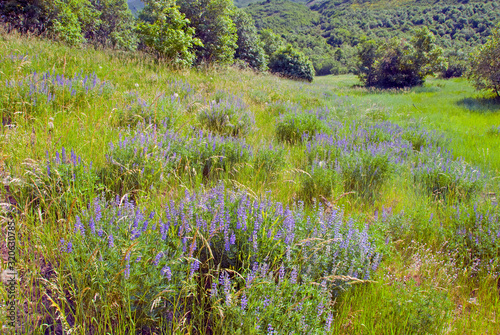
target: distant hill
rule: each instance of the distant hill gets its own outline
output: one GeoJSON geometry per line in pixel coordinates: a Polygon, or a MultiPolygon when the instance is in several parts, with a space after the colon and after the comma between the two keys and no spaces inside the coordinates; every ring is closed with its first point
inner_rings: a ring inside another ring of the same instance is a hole
{"type": "MultiPolygon", "coordinates": [[[[130,9],[134,14],[142,9],[144,6],[143,2],[140,0],[128,0],[128,4],[130,9]]],[[[263,0],[234,0],[235,5],[238,7],[243,8],[241,7],[246,7],[248,4],[258,2],[263,0]]],[[[292,2],[299,3],[306,3],[309,1],[307,0],[292,0],[292,2]]]]}
{"type": "MultiPolygon", "coordinates": [[[[258,0],[234,0],[235,5],[238,7],[242,8],[247,6],[250,4],[260,2],[266,2],[268,1],[258,0]]],[[[311,0],[291,0],[290,2],[305,4],[309,2],[311,0]]]]}
{"type": "Polygon", "coordinates": [[[313,60],[316,70],[322,73],[328,73],[327,66],[338,67],[335,71],[346,72],[352,71],[356,46],[362,37],[376,38],[409,37],[413,29],[426,25],[437,38],[437,43],[445,49],[446,55],[465,59],[472,48],[480,44],[484,43],[491,30],[500,20],[500,2],[496,0],[330,0],[323,1],[313,0],[304,5],[284,0],[271,0],[265,2],[253,3],[244,9],[253,16],[258,29],[269,28],[303,51],[313,60]]]}

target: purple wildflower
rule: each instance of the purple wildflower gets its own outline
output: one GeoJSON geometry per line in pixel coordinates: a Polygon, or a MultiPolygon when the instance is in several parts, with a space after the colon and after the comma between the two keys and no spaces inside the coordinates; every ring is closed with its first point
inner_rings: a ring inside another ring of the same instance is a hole
{"type": "Polygon", "coordinates": [[[247,293],[243,292],[241,300],[241,308],[242,310],[246,310],[248,303],[247,296],[246,298],[246,294],[247,293]]]}
{"type": "Polygon", "coordinates": [[[161,274],[166,277],[169,282],[171,279],[172,273],[171,275],[171,270],[169,266],[165,265],[161,271],[161,274]]]}
{"type": "Polygon", "coordinates": [[[198,269],[199,269],[200,263],[198,260],[193,260],[195,261],[191,264],[190,271],[190,276],[191,278],[198,269]]]}
{"type": "Polygon", "coordinates": [[[297,275],[298,275],[297,271],[295,267],[293,267],[291,274],[290,282],[293,284],[297,283],[297,275]]]}
{"type": "Polygon", "coordinates": [[[108,237],[108,247],[111,248],[115,246],[114,243],[114,239],[112,234],[111,233],[108,237]]]}
{"type": "Polygon", "coordinates": [[[158,265],[160,261],[163,256],[163,252],[159,252],[156,256],[155,258],[154,265],[157,266],[158,266],[158,265]]]}

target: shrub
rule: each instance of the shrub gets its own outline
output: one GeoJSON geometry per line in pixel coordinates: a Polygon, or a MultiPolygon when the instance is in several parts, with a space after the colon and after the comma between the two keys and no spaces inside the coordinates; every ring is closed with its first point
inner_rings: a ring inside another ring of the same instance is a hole
{"type": "Polygon", "coordinates": [[[313,163],[311,170],[308,174],[303,174],[301,177],[300,189],[298,193],[299,198],[311,203],[314,199],[318,200],[322,197],[329,198],[337,188],[340,183],[339,177],[336,172],[332,167],[327,166],[326,162],[322,161],[313,163]]]}
{"type": "Polygon", "coordinates": [[[233,97],[229,99],[221,99],[218,101],[213,101],[204,109],[199,112],[198,119],[202,126],[209,130],[223,135],[238,136],[245,136],[250,130],[254,123],[254,117],[248,106],[239,98],[233,97]]]}
{"type": "Polygon", "coordinates": [[[324,129],[324,126],[317,116],[314,114],[306,112],[300,113],[289,113],[280,116],[280,120],[277,122],[275,130],[276,136],[279,141],[294,144],[302,141],[307,138],[311,138],[316,134],[320,132],[324,129]]]}
{"type": "Polygon", "coordinates": [[[313,65],[307,57],[302,53],[296,50],[290,45],[286,47],[278,50],[270,58],[268,66],[270,71],[281,75],[287,78],[293,79],[304,80],[311,82],[313,81],[314,71],[313,65]]]}
{"type": "Polygon", "coordinates": [[[471,71],[469,77],[473,82],[477,90],[490,90],[496,93],[497,97],[500,97],[500,23],[495,30],[493,29],[487,41],[484,45],[478,47],[472,57],[471,71]]]}
{"type": "Polygon", "coordinates": [[[387,42],[378,44],[374,41],[364,40],[360,45],[358,52],[359,65],[358,68],[358,76],[365,86],[372,86],[382,88],[397,88],[410,87],[420,85],[424,82],[425,77],[441,69],[445,63],[442,55],[443,50],[435,45],[435,36],[425,27],[415,31],[411,41],[393,39],[387,42]]]}
{"type": "Polygon", "coordinates": [[[447,68],[441,73],[441,77],[445,79],[453,78],[462,77],[463,74],[465,74],[466,70],[465,66],[463,64],[455,63],[449,63],[447,68]]]}
{"type": "Polygon", "coordinates": [[[478,192],[481,188],[482,175],[479,170],[474,168],[462,160],[456,160],[448,153],[444,151],[441,153],[439,149],[431,148],[425,148],[423,158],[413,167],[412,171],[415,183],[421,187],[423,191],[437,199],[443,200],[448,202],[453,200],[464,201],[468,200],[478,192]]]}
{"type": "Polygon", "coordinates": [[[201,193],[187,193],[180,201],[142,208],[124,198],[108,201],[98,198],[92,201],[85,210],[74,219],[74,235],[59,242],[62,268],[70,277],[70,289],[67,293],[76,305],[76,317],[95,318],[105,334],[106,325],[101,325],[98,318],[110,315],[111,319],[128,318],[139,329],[148,328],[157,332],[175,327],[204,329],[208,321],[221,332],[228,327],[251,329],[264,329],[299,330],[306,326],[300,322],[304,310],[312,313],[307,319],[315,329],[326,330],[332,311],[329,300],[349,283],[367,280],[377,268],[380,257],[375,251],[366,228],[362,230],[355,228],[353,220],[344,220],[342,211],[333,210],[327,213],[320,206],[307,215],[301,205],[290,208],[266,199],[253,200],[243,192],[226,192],[222,184],[215,188],[201,193]],[[189,321],[183,318],[186,314],[190,315],[189,321]]]}

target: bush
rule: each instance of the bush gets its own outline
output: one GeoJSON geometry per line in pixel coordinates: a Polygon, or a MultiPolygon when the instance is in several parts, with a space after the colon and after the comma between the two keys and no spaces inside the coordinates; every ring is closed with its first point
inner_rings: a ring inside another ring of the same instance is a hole
{"type": "Polygon", "coordinates": [[[204,109],[198,114],[198,118],[203,127],[207,128],[209,130],[223,135],[238,136],[244,136],[249,132],[254,122],[254,117],[248,106],[239,98],[234,97],[227,99],[222,99],[218,101],[213,101],[204,109]]]}
{"type": "Polygon", "coordinates": [[[271,72],[279,74],[287,78],[301,80],[305,80],[311,82],[313,81],[314,72],[314,68],[310,60],[302,53],[296,50],[289,45],[285,48],[280,49],[271,56],[268,66],[271,72]]]}
{"type": "Polygon", "coordinates": [[[345,220],[341,211],[334,210],[327,212],[321,207],[307,213],[301,205],[289,208],[268,199],[254,200],[244,192],[234,191],[226,192],[222,184],[212,190],[186,194],[180,201],[141,207],[123,197],[109,202],[98,197],[89,203],[86,210],[71,220],[75,233],[59,242],[62,269],[69,277],[68,299],[74,302],[76,319],[103,327],[99,333],[107,333],[109,324],[102,325],[99,319],[108,316],[113,319],[128,318],[139,329],[149,328],[151,333],[167,333],[166,329],[179,327],[204,330],[208,319],[214,333],[221,334],[229,327],[251,330],[272,328],[284,331],[295,330],[299,333],[307,327],[301,323],[304,311],[310,313],[306,320],[320,334],[331,325],[332,304],[327,303],[351,282],[361,282],[371,277],[380,259],[366,227],[361,230],[355,227],[353,220],[345,220]]]}
{"type": "Polygon", "coordinates": [[[339,177],[333,169],[327,166],[326,162],[320,161],[313,165],[309,174],[302,174],[299,193],[299,198],[310,203],[314,199],[318,200],[322,197],[328,198],[332,196],[333,192],[340,183],[339,177]]]}
{"type": "Polygon", "coordinates": [[[463,64],[455,63],[450,63],[446,69],[442,72],[441,77],[445,79],[462,77],[461,76],[466,72],[466,68],[463,64]]]}
{"type": "Polygon", "coordinates": [[[494,28],[487,41],[484,45],[478,47],[472,57],[471,72],[469,77],[473,82],[477,90],[489,90],[495,92],[498,98],[500,95],[500,23],[495,30],[494,28]]]}
{"type": "Polygon", "coordinates": [[[189,66],[193,63],[195,56],[193,49],[194,46],[202,46],[201,42],[198,38],[194,38],[195,29],[187,26],[190,21],[180,12],[174,1],[170,0],[163,0],[161,1],[148,1],[140,17],[144,19],[138,23],[137,31],[143,43],[159,56],[170,60],[174,65],[189,66]]]}
{"type": "Polygon", "coordinates": [[[388,88],[400,88],[416,86],[422,84],[426,76],[431,74],[443,68],[444,62],[442,55],[443,50],[435,45],[435,36],[426,28],[416,30],[410,42],[403,40],[393,39],[387,42],[378,44],[374,41],[363,41],[358,50],[358,57],[359,61],[358,70],[358,76],[365,86],[371,87],[388,88]]]}
{"type": "Polygon", "coordinates": [[[325,127],[315,114],[304,112],[302,113],[289,113],[281,116],[280,120],[277,122],[275,130],[276,136],[279,141],[294,144],[302,141],[307,138],[311,138],[325,127]]]}

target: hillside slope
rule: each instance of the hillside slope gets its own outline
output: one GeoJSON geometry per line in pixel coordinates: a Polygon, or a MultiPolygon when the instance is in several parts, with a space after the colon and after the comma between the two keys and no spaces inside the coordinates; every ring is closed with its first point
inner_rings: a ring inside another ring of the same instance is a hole
{"type": "MultiPolygon", "coordinates": [[[[498,334],[499,297],[496,288],[500,266],[500,208],[495,197],[500,189],[500,151],[488,149],[500,147],[500,102],[475,98],[474,88],[463,79],[450,80],[432,79],[424,87],[384,92],[361,88],[355,76],[325,77],[306,83],[229,67],[203,67],[179,70],[142,53],[68,46],[60,43],[0,32],[0,229],[6,238],[0,240],[0,250],[16,248],[14,266],[1,264],[0,273],[16,286],[0,285],[0,293],[12,292],[21,334],[161,334],[173,329],[182,334],[267,334],[362,334],[444,334],[462,334],[464,328],[474,334],[498,334]]],[[[0,313],[3,334],[18,333],[5,313],[0,313]]]]}
{"type": "Polygon", "coordinates": [[[445,49],[447,56],[459,57],[462,61],[474,46],[484,43],[491,30],[500,20],[500,3],[493,1],[472,1],[390,0],[369,1],[355,0],[335,0],[320,2],[310,1],[307,6],[295,4],[285,0],[271,1],[251,4],[245,10],[251,14],[259,29],[269,28],[280,34],[289,42],[303,51],[312,58],[317,72],[349,72],[353,70],[353,49],[363,36],[375,38],[409,37],[413,29],[426,25],[437,37],[437,43],[445,49]],[[327,66],[337,69],[333,71],[328,71],[327,66]]]}

